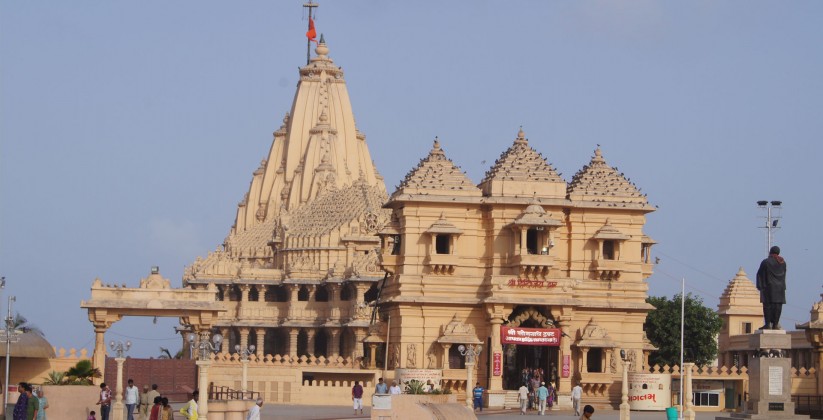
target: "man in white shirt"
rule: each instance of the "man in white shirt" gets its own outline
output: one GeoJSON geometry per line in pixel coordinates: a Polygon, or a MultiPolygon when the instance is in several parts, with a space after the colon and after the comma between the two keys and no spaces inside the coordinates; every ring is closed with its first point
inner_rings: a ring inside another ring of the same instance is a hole
{"type": "Polygon", "coordinates": [[[139,390],[134,384],[133,379],[128,379],[128,385],[125,391],[125,402],[127,413],[127,420],[134,420],[134,414],[135,408],[139,401],[139,390]]]}
{"type": "Polygon", "coordinates": [[[402,393],[402,392],[396,381],[393,381],[391,386],[389,390],[389,393],[392,395],[398,395],[402,393]]]}
{"type": "Polygon", "coordinates": [[[580,407],[582,395],[582,389],[579,382],[572,388],[571,396],[575,413],[575,417],[580,415],[580,407]]]}
{"type": "Polygon", "coordinates": [[[252,406],[249,410],[246,420],[260,420],[260,408],[261,408],[263,404],[263,399],[259,397],[256,401],[256,405],[252,406]]]}
{"type": "Polygon", "coordinates": [[[526,415],[529,399],[529,393],[528,388],[524,382],[518,390],[518,397],[520,405],[520,409],[521,415],[526,415]]]}

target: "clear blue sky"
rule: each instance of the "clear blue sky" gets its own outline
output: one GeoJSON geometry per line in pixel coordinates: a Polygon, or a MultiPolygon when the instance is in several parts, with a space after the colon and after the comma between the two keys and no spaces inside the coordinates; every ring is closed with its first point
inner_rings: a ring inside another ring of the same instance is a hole
{"type": "MultiPolygon", "coordinates": [[[[680,2],[325,1],[320,6],[316,29],[325,34],[333,59],[345,70],[357,122],[391,191],[429,149],[438,135],[446,152],[476,183],[523,126],[529,140],[569,180],[600,143],[607,161],[633,180],[660,209],[648,217],[646,232],[659,242],[652,253],[662,259],[649,283],[651,295],[670,295],[678,291],[680,278],[711,307],[740,265],[753,277],[765,249],[756,200],[783,200],[782,229],[775,234],[789,265],[789,303],[784,310],[784,326],[806,321],[813,302],[820,300],[821,276],[814,268],[821,251],[823,198],[819,184],[823,120],[823,2],[704,1],[680,2]]],[[[42,328],[54,346],[92,348],[94,331],[79,303],[89,297],[92,279],[135,287],[155,264],[177,286],[184,266],[221,244],[234,219],[235,209],[291,103],[306,48],[302,1],[173,1],[107,2],[79,1],[4,1],[0,16],[0,271],[8,280],[0,310],[9,294],[17,295],[16,309],[42,328]]],[[[171,329],[177,320],[130,319],[116,323],[106,339],[132,339],[136,356],[157,356],[159,346],[180,349],[171,329]]]]}

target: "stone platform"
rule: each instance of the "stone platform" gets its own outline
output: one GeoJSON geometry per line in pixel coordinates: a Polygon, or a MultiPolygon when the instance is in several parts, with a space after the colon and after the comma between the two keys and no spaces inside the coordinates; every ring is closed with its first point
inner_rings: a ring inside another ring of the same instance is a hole
{"type": "Polygon", "coordinates": [[[714,418],[718,420],[747,419],[777,420],[788,419],[808,419],[809,416],[795,415],[795,405],[791,398],[791,358],[781,357],[791,346],[791,337],[783,330],[759,330],[749,338],[749,348],[759,356],[749,360],[749,399],[745,405],[745,411],[741,413],[732,413],[714,418]]]}

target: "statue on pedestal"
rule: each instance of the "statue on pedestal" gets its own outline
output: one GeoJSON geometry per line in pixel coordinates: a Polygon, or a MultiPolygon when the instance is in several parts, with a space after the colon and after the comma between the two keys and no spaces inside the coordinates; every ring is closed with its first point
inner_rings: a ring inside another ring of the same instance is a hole
{"type": "Polygon", "coordinates": [[[760,293],[765,323],[761,330],[782,329],[779,322],[782,311],[782,307],[786,302],[785,294],[786,286],[786,263],[783,257],[780,256],[780,248],[777,246],[772,246],[769,252],[769,256],[761,262],[756,278],[756,285],[760,293]]]}

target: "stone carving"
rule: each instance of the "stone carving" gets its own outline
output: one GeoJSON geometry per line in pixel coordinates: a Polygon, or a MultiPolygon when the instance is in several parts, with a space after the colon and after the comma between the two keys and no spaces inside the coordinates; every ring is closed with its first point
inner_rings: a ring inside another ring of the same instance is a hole
{"type": "Polygon", "coordinates": [[[555,328],[554,320],[548,318],[533,307],[530,307],[525,309],[517,315],[510,319],[509,323],[507,325],[514,327],[518,327],[525,321],[530,319],[538,322],[541,328],[555,328]]]}
{"type": "Polygon", "coordinates": [[[609,369],[610,367],[610,372],[613,374],[617,373],[617,371],[616,354],[612,353],[610,358],[609,369]]]}
{"type": "Polygon", "coordinates": [[[406,367],[409,368],[416,368],[416,344],[410,344],[408,345],[407,346],[407,356],[406,367]]]}
{"type": "Polygon", "coordinates": [[[433,350],[427,354],[428,363],[427,365],[427,369],[434,369],[436,365],[436,355],[435,355],[433,350]]]}
{"type": "Polygon", "coordinates": [[[164,278],[158,273],[155,273],[150,275],[146,278],[141,279],[140,284],[140,288],[147,289],[169,289],[171,288],[169,280],[164,278]]]}
{"type": "Polygon", "coordinates": [[[389,365],[391,369],[395,369],[399,368],[400,362],[400,344],[391,344],[391,351],[389,357],[389,365]]]}
{"type": "Polygon", "coordinates": [[[591,320],[584,329],[583,333],[583,337],[588,338],[608,338],[608,334],[606,330],[602,327],[597,324],[592,320],[591,320]]]}
{"type": "Polygon", "coordinates": [[[442,336],[476,336],[476,334],[474,326],[470,324],[466,324],[459,320],[456,313],[450,322],[443,327],[442,336]]]}

